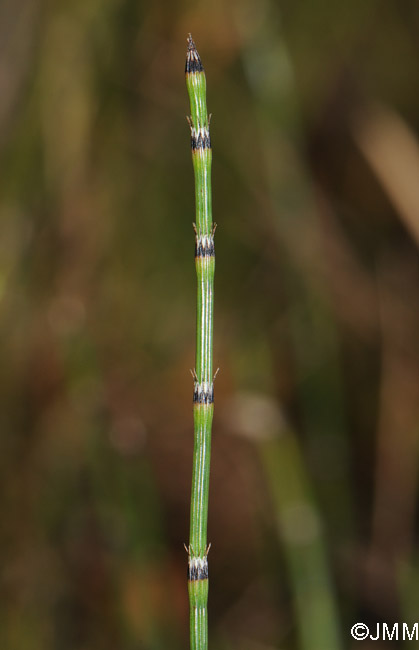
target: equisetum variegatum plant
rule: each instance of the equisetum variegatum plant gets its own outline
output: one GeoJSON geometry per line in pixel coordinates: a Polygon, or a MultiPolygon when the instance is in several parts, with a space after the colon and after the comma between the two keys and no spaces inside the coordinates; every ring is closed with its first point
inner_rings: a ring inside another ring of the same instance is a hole
{"type": "Polygon", "coordinates": [[[190,534],[188,548],[188,586],[190,606],[190,640],[191,650],[206,650],[208,646],[207,602],[208,598],[208,564],[207,525],[211,442],[211,431],[213,415],[214,388],[213,363],[213,295],[215,260],[214,239],[214,226],[212,220],[211,185],[211,166],[212,156],[206,100],[206,80],[203,66],[191,35],[189,35],[185,72],[190,104],[191,115],[188,119],[191,131],[191,144],[195,181],[196,222],[194,226],[195,234],[195,261],[197,277],[197,316],[195,369],[193,373],[194,387],[193,391],[194,441],[190,520],[190,534]]]}

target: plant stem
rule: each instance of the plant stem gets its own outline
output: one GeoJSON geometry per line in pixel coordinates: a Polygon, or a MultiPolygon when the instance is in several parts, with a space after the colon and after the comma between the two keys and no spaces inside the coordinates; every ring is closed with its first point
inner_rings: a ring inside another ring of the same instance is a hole
{"type": "Polygon", "coordinates": [[[215,261],[214,240],[214,229],[212,221],[211,188],[211,166],[212,156],[206,100],[206,80],[204,70],[193,40],[189,34],[185,72],[191,110],[190,124],[192,156],[195,180],[196,223],[195,228],[195,261],[197,277],[197,308],[196,365],[193,373],[194,383],[193,401],[194,423],[194,442],[190,521],[190,534],[188,550],[188,586],[190,605],[190,640],[191,650],[206,650],[208,646],[207,631],[208,568],[207,525],[212,420],[214,396],[212,362],[213,334],[213,292],[215,261]]]}

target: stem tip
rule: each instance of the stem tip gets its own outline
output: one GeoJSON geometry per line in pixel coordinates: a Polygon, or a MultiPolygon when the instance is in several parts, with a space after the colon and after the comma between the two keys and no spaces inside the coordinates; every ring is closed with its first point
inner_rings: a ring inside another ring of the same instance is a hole
{"type": "Polygon", "coordinates": [[[197,50],[191,34],[188,34],[188,47],[186,61],[185,71],[187,74],[194,73],[198,73],[203,71],[204,69],[201,62],[200,57],[197,50]]]}

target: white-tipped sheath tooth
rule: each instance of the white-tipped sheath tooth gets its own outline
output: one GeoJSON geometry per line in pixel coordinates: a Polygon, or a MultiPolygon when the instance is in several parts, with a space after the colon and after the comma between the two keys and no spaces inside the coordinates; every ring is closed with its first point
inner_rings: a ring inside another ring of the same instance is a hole
{"type": "Polygon", "coordinates": [[[197,128],[192,129],[194,130],[193,136],[197,139],[201,137],[203,139],[207,137],[209,137],[209,129],[201,126],[196,129],[197,128]]]}

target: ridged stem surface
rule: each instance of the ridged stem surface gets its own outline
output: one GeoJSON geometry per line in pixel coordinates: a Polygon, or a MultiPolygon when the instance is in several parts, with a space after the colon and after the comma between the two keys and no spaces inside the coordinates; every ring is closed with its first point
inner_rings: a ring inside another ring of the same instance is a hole
{"type": "Polygon", "coordinates": [[[212,154],[209,130],[209,121],[206,104],[206,82],[204,70],[193,40],[189,34],[185,73],[191,111],[189,122],[191,130],[191,144],[195,183],[196,222],[195,226],[195,261],[197,277],[197,326],[193,400],[194,422],[194,442],[189,541],[188,552],[188,585],[190,605],[190,638],[191,650],[207,650],[208,640],[207,602],[208,598],[208,571],[207,524],[212,421],[213,413],[213,368],[212,359],[213,337],[213,294],[215,259],[211,196],[211,168],[212,154]]]}

